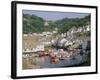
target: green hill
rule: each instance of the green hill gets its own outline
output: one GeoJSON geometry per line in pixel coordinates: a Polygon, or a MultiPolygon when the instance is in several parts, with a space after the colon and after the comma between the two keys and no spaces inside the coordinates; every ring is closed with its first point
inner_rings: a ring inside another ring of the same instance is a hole
{"type": "Polygon", "coordinates": [[[23,33],[40,33],[46,31],[52,31],[56,28],[58,28],[58,32],[60,33],[64,33],[68,31],[70,28],[75,27],[80,27],[90,24],[90,18],[91,20],[90,16],[91,18],[90,14],[89,16],[85,16],[84,18],[72,18],[68,19],[70,18],[66,18],[59,20],[58,20],[54,22],[55,21],[45,21],[44,19],[34,15],[24,14],[23,15],[23,33]],[[45,25],[46,22],[49,24],[47,25],[45,25]]]}

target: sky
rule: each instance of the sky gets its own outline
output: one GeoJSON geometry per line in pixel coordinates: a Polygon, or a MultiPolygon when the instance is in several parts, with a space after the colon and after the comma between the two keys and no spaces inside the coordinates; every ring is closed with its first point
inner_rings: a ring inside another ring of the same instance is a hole
{"type": "Polygon", "coordinates": [[[27,14],[34,15],[38,16],[44,19],[45,20],[53,20],[53,21],[65,18],[82,18],[90,14],[88,13],[80,13],[66,12],[61,12],[47,11],[41,11],[27,10],[23,10],[23,14],[27,14]]]}

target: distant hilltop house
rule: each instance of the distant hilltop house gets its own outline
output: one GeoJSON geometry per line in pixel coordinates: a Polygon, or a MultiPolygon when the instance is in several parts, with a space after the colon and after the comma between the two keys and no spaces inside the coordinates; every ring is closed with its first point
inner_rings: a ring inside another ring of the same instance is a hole
{"type": "Polygon", "coordinates": [[[45,26],[49,26],[49,24],[46,20],[44,24],[45,26]]]}

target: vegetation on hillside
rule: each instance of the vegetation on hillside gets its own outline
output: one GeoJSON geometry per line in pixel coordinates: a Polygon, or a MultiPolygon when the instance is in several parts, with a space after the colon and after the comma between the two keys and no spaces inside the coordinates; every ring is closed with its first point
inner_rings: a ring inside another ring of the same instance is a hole
{"type": "Polygon", "coordinates": [[[86,16],[83,18],[66,18],[59,20],[55,21],[45,21],[44,19],[39,17],[35,15],[23,14],[23,33],[40,33],[46,31],[52,31],[56,28],[58,28],[58,33],[63,33],[67,32],[70,28],[75,27],[77,28],[80,27],[90,24],[90,18],[91,20],[90,16],[91,17],[90,15],[86,16]],[[48,25],[45,25],[46,22],[47,22],[48,25]]]}

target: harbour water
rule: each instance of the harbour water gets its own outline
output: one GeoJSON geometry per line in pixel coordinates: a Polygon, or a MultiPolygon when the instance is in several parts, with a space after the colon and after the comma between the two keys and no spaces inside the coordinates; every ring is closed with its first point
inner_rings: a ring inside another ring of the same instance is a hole
{"type": "MultiPolygon", "coordinates": [[[[60,60],[59,61],[55,63],[56,62],[51,62],[51,60],[49,56],[39,58],[36,60],[38,64],[40,67],[41,68],[58,68],[65,67],[78,65],[82,64],[82,62],[83,56],[77,55],[77,57],[73,58],[71,58],[60,60]]],[[[84,55],[84,57],[85,57],[85,56],[84,55]]],[[[83,62],[84,62],[84,61],[83,60],[83,62]]]]}

